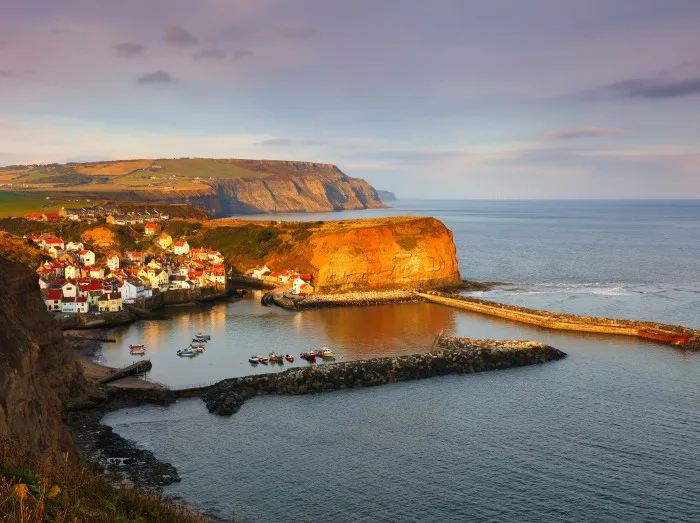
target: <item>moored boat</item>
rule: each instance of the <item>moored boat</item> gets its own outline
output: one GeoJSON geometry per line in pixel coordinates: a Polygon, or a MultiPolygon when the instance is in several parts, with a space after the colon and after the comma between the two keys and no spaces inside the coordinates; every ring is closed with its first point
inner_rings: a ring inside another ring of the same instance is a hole
{"type": "Polygon", "coordinates": [[[130,349],[131,356],[132,355],[144,355],[146,351],[145,348],[141,347],[143,348],[134,348],[130,349]]]}
{"type": "Polygon", "coordinates": [[[211,336],[207,334],[201,333],[203,332],[199,332],[195,334],[195,337],[198,338],[209,340],[211,339],[211,336]]]}
{"type": "Polygon", "coordinates": [[[294,362],[294,357],[290,354],[286,354],[285,357],[284,357],[287,362],[292,363],[294,362]]]}
{"type": "Polygon", "coordinates": [[[250,356],[248,360],[251,364],[258,364],[259,362],[259,357],[254,355],[252,356],[250,356]]]}
{"type": "Polygon", "coordinates": [[[303,352],[299,354],[301,358],[314,363],[317,356],[315,351],[309,351],[307,352],[303,352]]]}
{"type": "Polygon", "coordinates": [[[323,347],[321,350],[321,357],[325,359],[333,359],[336,357],[335,356],[334,352],[327,347],[323,347]]]}
{"type": "Polygon", "coordinates": [[[201,343],[208,343],[206,342],[210,340],[207,338],[202,338],[194,337],[192,340],[192,342],[201,343]]]}
{"type": "Polygon", "coordinates": [[[186,349],[182,350],[178,350],[176,354],[181,357],[193,357],[197,355],[197,352],[191,349],[186,349]]]}
{"type": "Polygon", "coordinates": [[[197,345],[195,344],[194,344],[190,346],[190,350],[191,349],[199,353],[204,351],[206,347],[202,344],[197,345]]]}
{"type": "Polygon", "coordinates": [[[258,356],[258,362],[266,365],[268,364],[269,358],[261,357],[263,356],[258,356]]]}
{"type": "Polygon", "coordinates": [[[145,349],[145,345],[144,344],[134,345],[132,344],[128,346],[131,350],[140,349],[145,349]]]}

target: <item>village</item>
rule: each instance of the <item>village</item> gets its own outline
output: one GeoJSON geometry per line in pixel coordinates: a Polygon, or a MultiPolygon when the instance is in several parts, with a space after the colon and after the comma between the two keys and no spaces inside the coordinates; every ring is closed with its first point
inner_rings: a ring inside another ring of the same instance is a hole
{"type": "MultiPolygon", "coordinates": [[[[192,248],[186,239],[173,240],[171,236],[162,230],[160,222],[152,221],[143,226],[143,235],[152,239],[156,252],[129,251],[113,252],[100,256],[81,241],[65,240],[53,232],[24,235],[25,239],[32,242],[46,254],[47,259],[37,269],[39,284],[48,311],[57,313],[97,315],[122,311],[130,305],[143,309],[146,301],[161,294],[176,291],[193,291],[206,289],[211,293],[225,294],[228,290],[231,270],[227,268],[224,257],[219,251],[204,247],[192,248]]],[[[302,297],[313,292],[311,275],[289,270],[274,272],[265,265],[247,271],[248,276],[270,286],[285,288],[289,294],[302,297]]]]}
{"type": "Polygon", "coordinates": [[[84,221],[90,223],[94,223],[101,219],[108,223],[116,225],[133,225],[157,222],[163,222],[168,220],[170,216],[155,209],[151,210],[145,210],[141,212],[129,211],[124,211],[115,205],[108,205],[104,206],[99,205],[91,207],[69,208],[62,207],[60,210],[53,212],[36,212],[27,214],[23,217],[30,221],[44,222],[65,219],[73,221],[84,221]]]}

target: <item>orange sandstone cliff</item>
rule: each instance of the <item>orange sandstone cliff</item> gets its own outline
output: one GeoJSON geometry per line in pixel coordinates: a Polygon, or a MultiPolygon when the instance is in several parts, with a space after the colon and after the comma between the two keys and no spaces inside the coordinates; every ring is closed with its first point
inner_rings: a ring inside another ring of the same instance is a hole
{"type": "Polygon", "coordinates": [[[278,224],[271,222],[248,222],[237,220],[216,220],[208,222],[197,240],[203,245],[217,248],[227,256],[229,263],[243,274],[254,265],[265,263],[275,272],[286,268],[312,274],[316,291],[321,293],[400,288],[409,288],[452,285],[461,282],[452,232],[436,219],[427,217],[392,217],[386,218],[324,222],[290,222],[278,224]],[[253,236],[252,243],[260,247],[258,251],[250,248],[250,244],[239,240],[244,235],[253,236]],[[270,242],[269,248],[264,247],[266,240],[270,242]]]}

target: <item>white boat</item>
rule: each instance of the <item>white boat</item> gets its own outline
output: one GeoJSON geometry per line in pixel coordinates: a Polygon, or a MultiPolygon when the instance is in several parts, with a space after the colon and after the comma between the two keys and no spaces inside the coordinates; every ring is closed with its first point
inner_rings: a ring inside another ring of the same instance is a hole
{"type": "Polygon", "coordinates": [[[197,355],[197,352],[191,349],[186,349],[184,350],[179,350],[177,351],[177,355],[181,357],[193,357],[197,355]]]}
{"type": "Polygon", "coordinates": [[[327,347],[323,347],[320,351],[320,354],[322,358],[327,359],[333,359],[336,357],[335,356],[334,352],[327,347]]]}
{"type": "Polygon", "coordinates": [[[252,364],[258,364],[259,362],[259,357],[254,355],[249,357],[249,362],[252,364]]]}
{"type": "Polygon", "coordinates": [[[199,332],[195,334],[195,338],[197,338],[205,340],[210,340],[211,338],[211,336],[210,335],[199,332]]]}
{"type": "Polygon", "coordinates": [[[146,351],[146,349],[142,347],[140,348],[131,348],[130,351],[131,355],[144,355],[146,351]]]}
{"type": "Polygon", "coordinates": [[[190,346],[190,349],[195,351],[196,352],[200,353],[204,351],[206,347],[202,344],[196,345],[194,344],[190,346]]]}

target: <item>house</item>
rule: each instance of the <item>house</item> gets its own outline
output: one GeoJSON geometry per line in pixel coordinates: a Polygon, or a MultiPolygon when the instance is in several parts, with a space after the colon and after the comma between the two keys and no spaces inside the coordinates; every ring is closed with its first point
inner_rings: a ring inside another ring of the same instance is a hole
{"type": "Polygon", "coordinates": [[[131,262],[139,263],[139,264],[143,263],[144,259],[144,255],[142,252],[132,251],[127,251],[125,254],[128,260],[131,262]]]}
{"type": "Polygon", "coordinates": [[[68,313],[76,313],[76,297],[64,297],[61,304],[61,312],[68,313]]]}
{"type": "Polygon", "coordinates": [[[47,250],[51,247],[54,247],[62,251],[65,250],[65,245],[64,241],[60,238],[52,237],[46,237],[42,239],[40,248],[43,250],[47,250]]]}
{"type": "Polygon", "coordinates": [[[113,272],[120,267],[120,261],[118,256],[116,255],[109,255],[107,258],[107,265],[109,268],[111,272],[113,272]]]}
{"type": "Polygon", "coordinates": [[[50,262],[46,262],[43,266],[46,273],[51,273],[60,278],[65,276],[65,266],[63,263],[56,260],[50,262]]]}
{"type": "Polygon", "coordinates": [[[156,258],[152,258],[147,265],[149,268],[156,269],[160,269],[162,268],[162,264],[156,258]]]}
{"type": "Polygon", "coordinates": [[[91,278],[99,279],[103,279],[105,276],[105,272],[103,268],[94,266],[95,267],[89,267],[87,271],[87,275],[91,278]]]}
{"type": "Polygon", "coordinates": [[[195,248],[191,250],[189,254],[193,259],[201,261],[208,261],[208,249],[202,248],[195,248]]]}
{"type": "Polygon", "coordinates": [[[80,275],[79,268],[74,264],[70,263],[65,266],[64,270],[64,274],[65,278],[70,279],[74,279],[80,277],[80,275]]]}
{"type": "Polygon", "coordinates": [[[88,303],[88,299],[85,297],[77,297],[75,301],[75,312],[79,314],[87,314],[87,313],[89,309],[88,303]]]}
{"type": "Polygon", "coordinates": [[[56,220],[60,219],[60,217],[59,213],[53,212],[47,212],[49,213],[44,213],[44,216],[46,220],[56,220]]]}
{"type": "Polygon", "coordinates": [[[252,276],[253,278],[262,279],[264,275],[269,273],[271,272],[269,268],[265,265],[263,266],[258,266],[254,268],[252,272],[252,276]]]}
{"type": "Polygon", "coordinates": [[[33,221],[46,221],[46,220],[45,216],[41,213],[30,213],[26,215],[25,214],[25,219],[33,221]]]}
{"type": "Polygon", "coordinates": [[[119,291],[121,298],[124,303],[131,303],[138,299],[145,297],[145,293],[144,282],[134,278],[123,281],[119,287],[119,291]]]}
{"type": "Polygon", "coordinates": [[[119,225],[127,225],[129,222],[129,217],[123,214],[111,214],[106,217],[106,223],[110,224],[119,225]]]}
{"type": "Polygon", "coordinates": [[[147,273],[151,288],[155,289],[168,290],[169,279],[168,275],[164,270],[160,269],[149,269],[147,273]]]}
{"type": "Polygon", "coordinates": [[[190,252],[190,247],[187,241],[186,240],[184,241],[179,241],[174,244],[173,252],[177,255],[186,255],[190,252]]]}
{"type": "Polygon", "coordinates": [[[170,290],[183,289],[192,289],[196,287],[195,283],[189,280],[187,276],[177,274],[169,277],[169,283],[168,287],[170,290]]]}
{"type": "Polygon", "coordinates": [[[84,244],[80,242],[76,242],[70,241],[65,244],[65,250],[68,251],[79,251],[77,252],[84,250],[84,244]]]}
{"type": "Polygon", "coordinates": [[[47,250],[48,255],[55,259],[59,258],[64,254],[63,250],[55,246],[50,246],[47,250]]]}
{"type": "Polygon", "coordinates": [[[225,260],[223,255],[218,251],[209,250],[208,255],[208,259],[210,263],[215,264],[223,264],[225,260]]]}
{"type": "Polygon", "coordinates": [[[45,298],[45,302],[47,306],[47,310],[51,312],[61,311],[62,305],[61,306],[63,297],[60,289],[56,290],[49,290],[45,298]]]}
{"type": "Polygon", "coordinates": [[[122,296],[118,293],[108,293],[102,295],[98,300],[98,310],[101,312],[116,312],[122,310],[122,296]]]}
{"type": "Polygon", "coordinates": [[[88,266],[94,265],[95,261],[95,255],[93,251],[89,250],[83,250],[79,252],[81,265],[88,266]]]}
{"type": "Polygon", "coordinates": [[[77,286],[71,282],[67,282],[62,285],[61,290],[62,294],[64,298],[75,298],[77,295],[77,286]]]}
{"type": "Polygon", "coordinates": [[[159,236],[157,240],[157,244],[160,248],[165,249],[169,248],[172,244],[172,237],[168,234],[164,232],[159,235],[159,236]]]}
{"type": "Polygon", "coordinates": [[[288,284],[290,279],[293,275],[293,273],[292,272],[288,270],[284,270],[279,274],[278,279],[279,283],[284,284],[288,284]]]}
{"type": "Polygon", "coordinates": [[[144,231],[145,235],[151,236],[155,236],[161,232],[161,228],[160,224],[156,223],[147,223],[145,226],[144,231]]]}
{"type": "Polygon", "coordinates": [[[208,280],[218,287],[226,287],[226,274],[224,270],[220,269],[209,271],[206,274],[208,280]]]}
{"type": "Polygon", "coordinates": [[[42,236],[37,234],[30,234],[28,235],[24,235],[23,238],[31,241],[34,243],[41,243],[42,241],[42,236]]]}
{"type": "Polygon", "coordinates": [[[98,309],[99,308],[98,303],[99,298],[103,295],[103,293],[100,289],[100,291],[96,290],[93,290],[88,292],[87,300],[88,306],[89,307],[98,309]]]}

